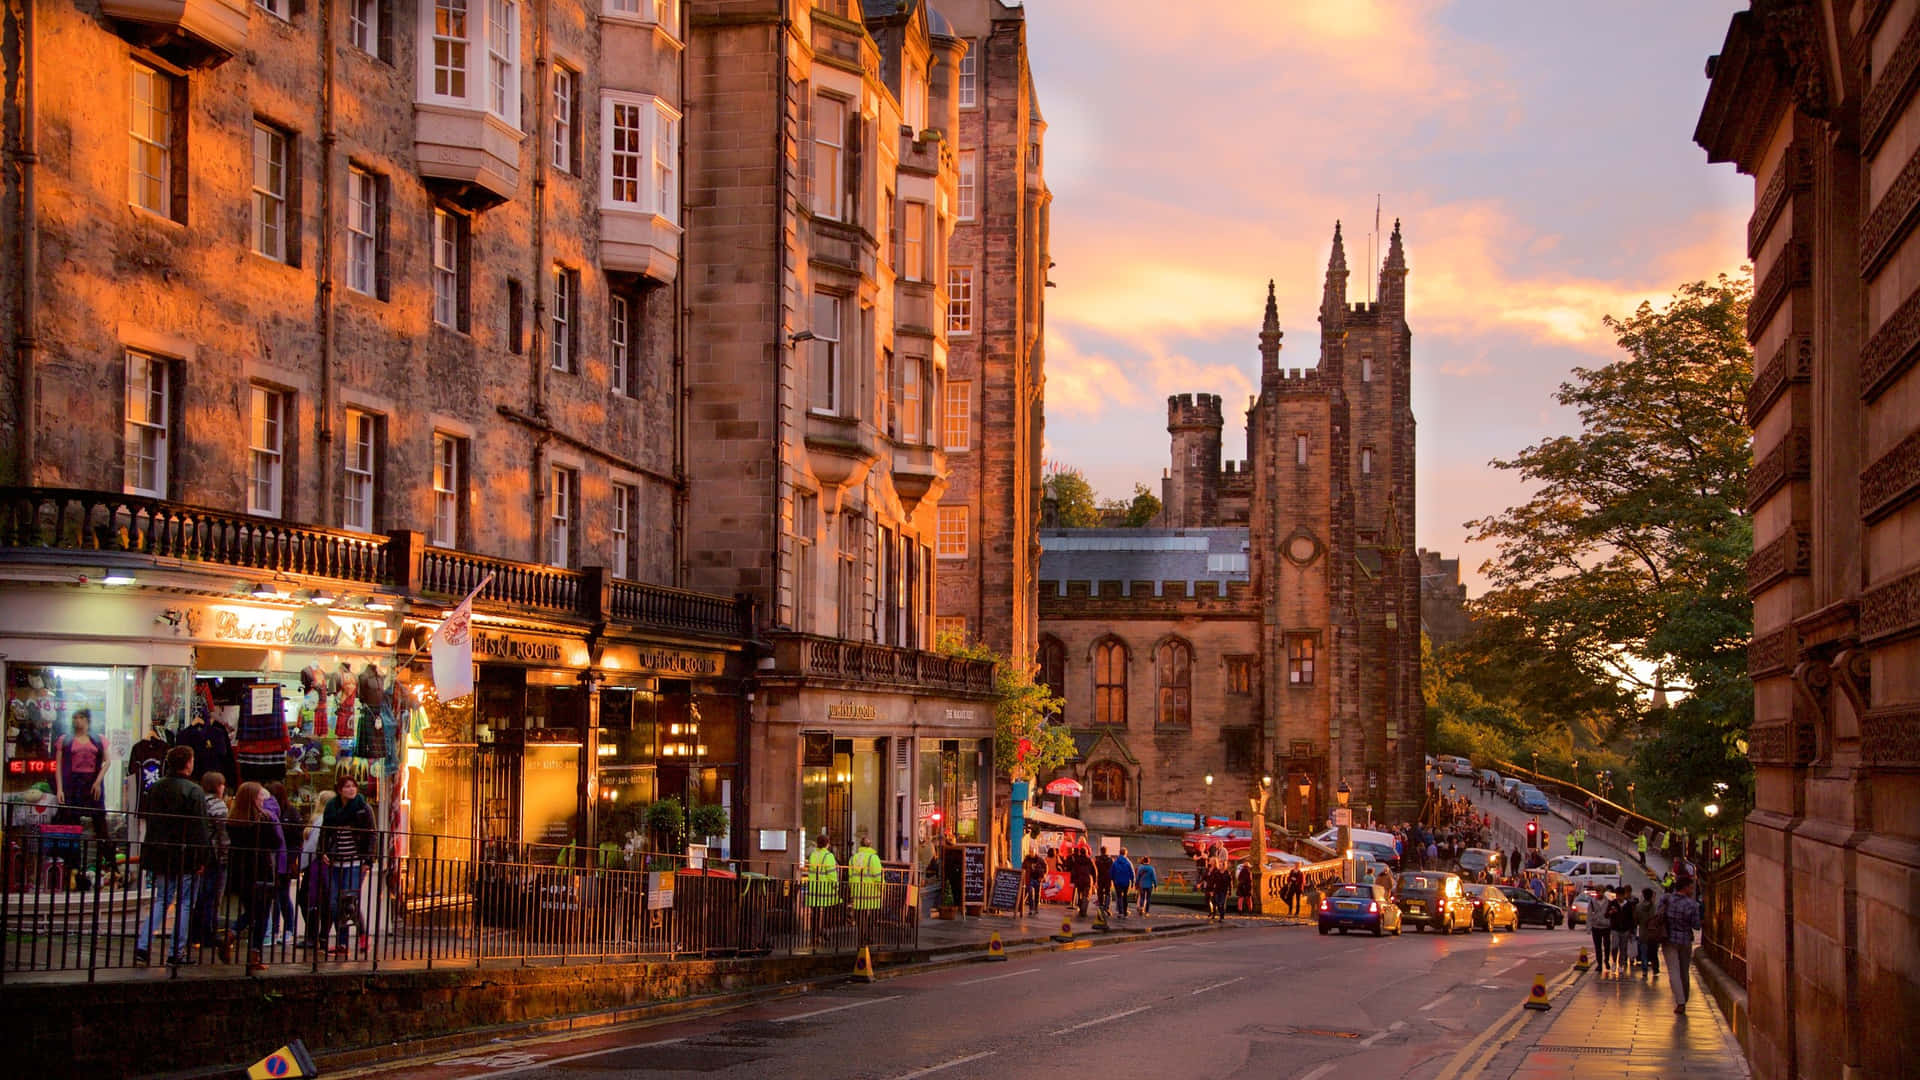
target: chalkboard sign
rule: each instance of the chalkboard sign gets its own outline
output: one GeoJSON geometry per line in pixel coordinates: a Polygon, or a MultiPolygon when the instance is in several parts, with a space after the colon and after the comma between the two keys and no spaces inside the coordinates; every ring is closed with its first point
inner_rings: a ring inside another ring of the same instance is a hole
{"type": "Polygon", "coordinates": [[[986,845],[962,845],[963,861],[963,903],[970,905],[983,905],[987,899],[986,845]]]}
{"type": "Polygon", "coordinates": [[[1017,912],[1020,902],[1020,889],[1022,873],[1019,869],[1004,868],[995,870],[993,877],[991,895],[988,909],[1004,912],[1017,912]]]}

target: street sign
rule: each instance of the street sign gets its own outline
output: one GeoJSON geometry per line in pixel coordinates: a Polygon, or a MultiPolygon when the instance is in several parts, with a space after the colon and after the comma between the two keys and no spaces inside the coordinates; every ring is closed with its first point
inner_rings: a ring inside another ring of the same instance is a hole
{"type": "Polygon", "coordinates": [[[1333,824],[1337,827],[1351,827],[1353,820],[1353,811],[1349,808],[1338,808],[1333,811],[1333,824]]]}

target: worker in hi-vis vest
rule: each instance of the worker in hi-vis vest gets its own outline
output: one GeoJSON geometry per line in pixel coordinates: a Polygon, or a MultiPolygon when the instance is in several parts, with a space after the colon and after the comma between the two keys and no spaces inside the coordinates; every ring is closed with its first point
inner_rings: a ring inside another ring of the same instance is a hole
{"type": "MultiPolygon", "coordinates": [[[[805,899],[810,912],[812,928],[816,938],[841,900],[838,862],[828,844],[828,835],[823,831],[816,836],[814,849],[808,856],[805,879],[805,899]]],[[[821,944],[816,940],[815,948],[821,944]]]]}
{"type": "Polygon", "coordinates": [[[868,943],[872,920],[881,905],[884,882],[884,869],[880,858],[870,842],[866,831],[862,830],[858,836],[857,849],[848,862],[849,893],[854,916],[858,924],[862,946],[868,943]]]}
{"type": "Polygon", "coordinates": [[[1649,840],[1647,831],[1643,830],[1635,836],[1635,843],[1638,860],[1642,866],[1646,866],[1646,859],[1649,847],[1649,840]]]}

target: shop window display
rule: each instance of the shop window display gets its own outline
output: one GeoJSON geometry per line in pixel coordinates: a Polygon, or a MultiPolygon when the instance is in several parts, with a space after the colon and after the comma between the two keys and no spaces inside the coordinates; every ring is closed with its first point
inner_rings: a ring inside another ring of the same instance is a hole
{"type": "Polygon", "coordinates": [[[105,811],[125,809],[129,804],[127,761],[139,728],[141,668],[118,667],[8,665],[7,674],[6,731],[4,790],[9,825],[85,825],[107,840],[116,829],[105,811]]]}

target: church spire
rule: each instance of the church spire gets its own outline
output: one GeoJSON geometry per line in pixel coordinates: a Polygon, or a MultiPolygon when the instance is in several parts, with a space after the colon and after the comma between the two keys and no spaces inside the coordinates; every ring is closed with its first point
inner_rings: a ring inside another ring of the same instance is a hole
{"type": "Polygon", "coordinates": [[[1348,274],[1340,223],[1336,221],[1330,257],[1326,274],[1321,313],[1323,332],[1345,326],[1346,296],[1348,274]]]}
{"type": "Polygon", "coordinates": [[[1384,265],[1381,272],[1380,287],[1381,303],[1386,310],[1404,315],[1405,293],[1405,279],[1408,274],[1402,242],[1400,221],[1396,218],[1393,228],[1384,265]]]}
{"type": "Polygon", "coordinates": [[[1279,357],[1282,347],[1281,340],[1284,333],[1280,330],[1274,281],[1270,279],[1263,324],[1259,339],[1262,362],[1263,387],[1271,379],[1277,379],[1279,370],[1279,357]]]}

